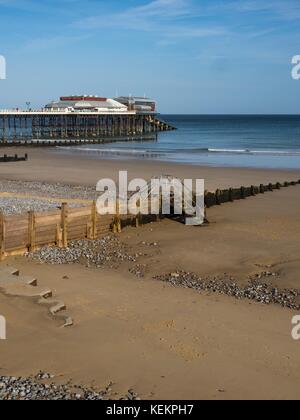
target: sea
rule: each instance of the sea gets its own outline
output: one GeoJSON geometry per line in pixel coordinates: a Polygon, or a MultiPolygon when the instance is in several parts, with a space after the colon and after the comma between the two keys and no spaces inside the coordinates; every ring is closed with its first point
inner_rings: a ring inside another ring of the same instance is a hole
{"type": "Polygon", "coordinates": [[[159,115],[161,119],[176,127],[176,131],[163,132],[158,134],[157,139],[149,140],[125,141],[118,141],[97,145],[88,145],[73,149],[73,151],[96,154],[105,159],[136,159],[221,167],[236,167],[290,169],[300,169],[300,116],[292,115],[228,115],[224,116],[218,115],[159,115]]]}

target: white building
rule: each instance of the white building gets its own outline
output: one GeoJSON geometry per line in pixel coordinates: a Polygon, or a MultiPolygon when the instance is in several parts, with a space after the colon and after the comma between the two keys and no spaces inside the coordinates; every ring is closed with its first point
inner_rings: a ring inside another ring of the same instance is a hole
{"type": "Polygon", "coordinates": [[[103,98],[96,96],[91,96],[84,95],[80,96],[75,96],[61,97],[59,101],[54,101],[44,107],[48,111],[61,111],[78,112],[82,111],[103,112],[111,113],[112,112],[120,113],[124,112],[128,112],[128,107],[125,105],[113,99],[103,98]]]}

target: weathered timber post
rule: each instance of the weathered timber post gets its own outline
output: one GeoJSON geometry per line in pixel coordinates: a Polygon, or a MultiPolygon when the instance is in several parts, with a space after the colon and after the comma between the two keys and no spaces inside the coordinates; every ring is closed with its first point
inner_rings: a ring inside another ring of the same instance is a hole
{"type": "Polygon", "coordinates": [[[241,199],[245,199],[246,198],[245,195],[245,187],[242,186],[241,189],[241,199]]]}
{"type": "Polygon", "coordinates": [[[97,237],[97,222],[98,216],[97,209],[96,200],[94,200],[92,206],[91,214],[92,230],[91,235],[92,233],[92,238],[94,241],[97,237]]]}
{"type": "Polygon", "coordinates": [[[259,186],[260,189],[260,193],[263,194],[265,193],[265,188],[263,184],[260,184],[260,188],[259,186]]]}
{"type": "Polygon", "coordinates": [[[207,208],[211,207],[210,206],[209,199],[208,200],[209,194],[210,193],[206,190],[205,189],[204,196],[204,203],[207,208]]]}
{"type": "Polygon", "coordinates": [[[62,237],[62,246],[63,248],[67,248],[68,244],[68,205],[67,203],[63,203],[62,205],[61,212],[61,219],[62,237]]]}
{"type": "Polygon", "coordinates": [[[28,214],[28,246],[29,252],[34,252],[36,247],[35,227],[36,222],[35,217],[35,212],[33,211],[29,211],[28,214]]]}
{"type": "Polygon", "coordinates": [[[233,190],[231,187],[229,190],[229,202],[233,202],[234,201],[233,194],[233,190]]]}
{"type": "Polygon", "coordinates": [[[271,191],[272,193],[273,189],[273,184],[271,183],[269,183],[268,187],[269,191],[271,191]]]}
{"type": "Polygon", "coordinates": [[[121,221],[120,216],[120,204],[119,199],[117,199],[116,204],[116,213],[114,222],[114,226],[113,229],[114,233],[121,233],[122,229],[121,221]]]}
{"type": "Polygon", "coordinates": [[[252,185],[251,188],[251,196],[255,196],[256,195],[255,186],[252,185]]]}
{"type": "Polygon", "coordinates": [[[93,201],[93,203],[91,207],[91,215],[90,222],[87,223],[87,238],[91,240],[95,240],[97,235],[97,214],[96,201],[93,201]]]}
{"type": "Polygon", "coordinates": [[[282,185],[281,184],[280,182],[277,182],[276,185],[277,190],[280,190],[282,185]]]}
{"type": "Polygon", "coordinates": [[[0,261],[4,261],[3,260],[5,257],[5,242],[6,232],[5,221],[5,217],[3,213],[1,211],[0,216],[0,261]]]}
{"type": "Polygon", "coordinates": [[[140,205],[141,205],[140,200],[139,200],[137,204],[139,208],[139,211],[137,215],[136,216],[136,227],[138,228],[140,226],[141,220],[140,205]]]}
{"type": "Polygon", "coordinates": [[[62,248],[62,229],[60,224],[59,223],[56,227],[56,245],[60,248],[62,248]]]}

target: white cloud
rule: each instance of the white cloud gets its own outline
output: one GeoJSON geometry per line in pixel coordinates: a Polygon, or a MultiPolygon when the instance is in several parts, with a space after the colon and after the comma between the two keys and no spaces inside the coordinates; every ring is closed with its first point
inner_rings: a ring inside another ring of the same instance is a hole
{"type": "Polygon", "coordinates": [[[272,16],[282,20],[296,20],[300,19],[300,4],[299,0],[260,0],[248,0],[243,2],[235,0],[237,1],[232,1],[227,4],[227,8],[235,10],[236,12],[245,13],[265,13],[267,17],[271,18],[272,16]]]}
{"type": "Polygon", "coordinates": [[[135,31],[154,32],[160,34],[165,38],[198,38],[224,35],[228,31],[224,27],[212,25],[206,25],[198,23],[194,23],[192,20],[199,15],[199,3],[197,4],[192,0],[153,0],[141,6],[130,8],[121,12],[105,15],[106,14],[90,17],[74,24],[81,28],[110,28],[131,30],[135,31]]]}
{"type": "Polygon", "coordinates": [[[26,49],[31,50],[42,50],[52,48],[60,48],[66,45],[67,45],[87,40],[91,36],[87,34],[86,35],[54,36],[55,37],[44,38],[32,39],[25,47],[26,49]]]}
{"type": "Polygon", "coordinates": [[[189,4],[190,2],[186,0],[155,0],[145,5],[136,7],[131,9],[127,12],[132,16],[139,17],[163,17],[167,18],[179,16],[184,16],[190,14],[189,4]]]}

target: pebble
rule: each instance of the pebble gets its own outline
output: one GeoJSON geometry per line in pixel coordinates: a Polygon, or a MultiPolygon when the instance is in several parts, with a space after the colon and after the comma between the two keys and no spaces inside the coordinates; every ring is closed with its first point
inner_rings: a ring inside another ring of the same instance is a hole
{"type": "MultiPolygon", "coordinates": [[[[40,381],[52,379],[54,376],[43,372],[40,372],[37,376],[28,378],[0,376],[0,400],[110,400],[111,384],[104,389],[105,390],[98,391],[80,386],[72,385],[72,383],[57,385],[53,383],[49,384],[45,384],[40,381]]],[[[138,400],[140,399],[137,393],[130,389],[125,396],[120,398],[120,400],[138,400]]]]}
{"type": "Polygon", "coordinates": [[[76,199],[80,198],[83,199],[92,200],[97,197],[96,187],[83,186],[79,185],[74,185],[59,183],[53,183],[34,181],[17,181],[1,180],[0,185],[0,192],[6,192],[20,194],[24,194],[24,192],[29,194],[38,196],[55,198],[60,197],[65,198],[76,199]]]}
{"type": "Polygon", "coordinates": [[[193,273],[178,271],[179,272],[153,277],[157,280],[170,283],[175,286],[192,289],[199,291],[211,292],[229,296],[239,299],[246,299],[264,304],[276,304],[290,309],[300,311],[300,304],[296,301],[300,296],[300,290],[292,289],[280,289],[273,286],[262,281],[262,277],[269,277],[269,275],[260,276],[260,278],[250,279],[247,285],[243,287],[238,285],[234,278],[225,273],[221,278],[220,276],[212,277],[202,278],[193,273]]]}
{"type": "Polygon", "coordinates": [[[139,278],[144,278],[146,276],[147,270],[148,268],[146,264],[138,264],[133,267],[129,269],[129,272],[139,278]]]}
{"type": "MultiPolygon", "coordinates": [[[[39,182],[9,181],[4,180],[0,182],[0,192],[14,193],[19,194],[25,194],[36,196],[33,198],[0,197],[0,204],[2,212],[7,215],[20,214],[30,211],[42,212],[57,209],[61,206],[62,200],[71,199],[95,200],[97,197],[96,187],[75,186],[62,184],[58,183],[54,184],[39,182]],[[38,199],[41,197],[55,198],[55,201],[38,199]]],[[[70,208],[82,207],[85,204],[79,203],[69,203],[70,208]]]]}
{"type": "Polygon", "coordinates": [[[70,241],[68,248],[48,247],[44,247],[35,252],[26,254],[27,257],[40,263],[44,263],[56,265],[66,264],[81,263],[88,267],[95,267],[99,268],[103,267],[114,268],[118,268],[122,262],[136,262],[137,260],[142,254],[137,254],[131,255],[128,250],[128,248],[117,236],[111,235],[98,240],[92,241],[88,240],[70,241]]]}
{"type": "MultiPolygon", "coordinates": [[[[56,202],[45,200],[22,198],[4,197],[0,197],[0,205],[2,212],[6,215],[10,215],[23,214],[29,212],[29,211],[42,212],[54,210],[58,210],[61,206],[61,202],[56,202]]],[[[84,204],[73,203],[68,204],[71,208],[82,207],[84,204]]]]}

